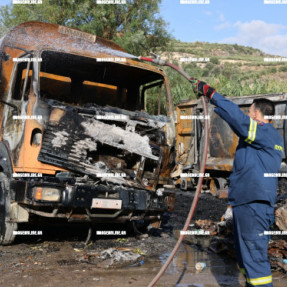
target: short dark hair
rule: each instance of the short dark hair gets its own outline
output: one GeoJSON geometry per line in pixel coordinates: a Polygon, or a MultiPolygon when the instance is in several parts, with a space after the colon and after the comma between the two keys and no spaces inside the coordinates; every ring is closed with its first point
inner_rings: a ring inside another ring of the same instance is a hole
{"type": "Polygon", "coordinates": [[[263,98],[258,98],[253,100],[254,107],[255,109],[260,111],[261,112],[263,116],[273,116],[275,113],[275,107],[274,103],[270,100],[263,98]]]}

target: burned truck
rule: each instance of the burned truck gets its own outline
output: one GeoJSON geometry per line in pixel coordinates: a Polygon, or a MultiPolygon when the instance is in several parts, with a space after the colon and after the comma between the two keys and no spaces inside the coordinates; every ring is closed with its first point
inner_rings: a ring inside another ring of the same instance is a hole
{"type": "MultiPolygon", "coordinates": [[[[198,173],[202,156],[203,142],[204,138],[204,122],[205,116],[203,113],[203,108],[200,100],[186,100],[176,106],[177,120],[176,126],[177,136],[177,153],[175,170],[171,175],[182,190],[193,190],[199,179],[191,175],[198,173]],[[185,174],[190,176],[184,177],[185,174]]],[[[215,196],[222,198],[226,198],[228,194],[228,178],[232,171],[233,162],[238,142],[238,138],[226,122],[217,115],[214,111],[214,106],[209,103],[208,110],[208,119],[210,124],[209,131],[209,137],[208,154],[204,178],[204,190],[209,191],[215,196]]],[[[280,172],[286,173],[286,153],[285,155],[287,140],[287,94],[266,94],[260,95],[237,97],[227,97],[240,107],[240,108],[246,115],[254,99],[263,97],[272,100],[275,105],[275,116],[273,120],[273,124],[278,130],[282,136],[284,144],[283,149],[283,158],[280,172]]]]}
{"type": "Polygon", "coordinates": [[[175,129],[173,105],[168,81],[163,70],[131,59],[127,53],[117,44],[78,30],[57,25],[38,22],[28,22],[15,27],[2,38],[0,43],[1,49],[0,117],[1,122],[0,163],[0,241],[2,245],[13,243],[18,223],[31,222],[36,218],[51,218],[60,219],[70,222],[132,222],[138,220],[154,223],[159,222],[164,211],[172,210],[174,202],[174,193],[165,187],[169,183],[171,171],[174,167],[175,153],[175,129]],[[157,108],[154,114],[148,113],[146,109],[150,94],[156,93],[157,108]]]}

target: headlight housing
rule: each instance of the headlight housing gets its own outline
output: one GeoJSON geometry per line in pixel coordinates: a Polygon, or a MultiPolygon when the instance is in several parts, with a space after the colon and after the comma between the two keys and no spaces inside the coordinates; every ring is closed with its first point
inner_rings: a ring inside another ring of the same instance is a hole
{"type": "Polygon", "coordinates": [[[61,197],[61,190],[58,189],[53,187],[35,187],[31,190],[33,190],[33,198],[38,201],[48,201],[59,202],[61,197]]]}

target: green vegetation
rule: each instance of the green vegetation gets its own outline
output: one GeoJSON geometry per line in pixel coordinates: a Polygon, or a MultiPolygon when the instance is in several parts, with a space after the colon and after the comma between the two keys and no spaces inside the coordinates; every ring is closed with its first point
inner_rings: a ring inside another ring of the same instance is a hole
{"type": "Polygon", "coordinates": [[[213,43],[201,42],[187,43],[174,40],[173,43],[174,47],[173,51],[193,54],[198,56],[207,55],[211,56],[217,54],[215,53],[221,52],[221,56],[225,56],[226,57],[239,55],[244,56],[242,55],[249,56],[247,55],[256,56],[263,56],[264,54],[263,52],[258,49],[253,48],[251,47],[247,47],[235,44],[234,45],[226,44],[213,43]]]}
{"type": "MultiPolygon", "coordinates": [[[[232,45],[227,44],[202,42],[186,43],[171,39],[167,29],[167,25],[158,12],[161,0],[147,0],[143,1],[127,0],[127,5],[97,5],[94,0],[46,0],[44,5],[8,5],[0,7],[0,37],[15,25],[28,21],[40,21],[58,24],[79,29],[116,42],[122,46],[127,52],[137,55],[148,55],[152,52],[162,53],[166,52],[174,64],[180,64],[189,75],[206,82],[215,88],[218,92],[232,96],[237,96],[266,93],[287,92],[287,83],[285,79],[287,75],[287,62],[265,62],[263,58],[272,58],[277,56],[268,55],[257,49],[236,44],[232,45]],[[176,63],[180,57],[209,58],[209,62],[176,63]]],[[[164,66],[168,77],[175,105],[184,99],[190,99],[195,97],[189,82],[176,72],[164,66]]],[[[152,90],[146,104],[149,111],[156,114],[158,108],[156,102],[158,93],[152,90]]]]}
{"type": "Polygon", "coordinates": [[[143,1],[131,0],[127,0],[125,5],[107,5],[95,4],[96,0],[45,0],[43,5],[6,5],[0,7],[0,38],[9,29],[18,24],[29,21],[38,21],[57,24],[65,26],[79,29],[118,43],[125,49],[133,54],[139,55],[158,50],[164,51],[168,46],[170,38],[167,28],[167,24],[159,14],[159,6],[162,0],[147,0],[143,1]]]}
{"type": "MultiPolygon", "coordinates": [[[[202,43],[198,42],[192,43],[183,43],[179,41],[173,41],[173,47],[169,54],[173,63],[172,57],[176,55],[178,59],[181,55],[185,58],[189,57],[194,58],[209,58],[209,62],[201,63],[182,63],[182,68],[191,76],[206,82],[215,88],[220,93],[230,96],[239,96],[259,94],[287,92],[287,83],[286,79],[287,66],[287,62],[265,62],[263,58],[275,58],[280,56],[269,55],[264,53],[258,49],[242,46],[236,44],[232,45],[213,43],[202,43]]],[[[182,100],[196,98],[192,91],[190,83],[174,71],[169,68],[164,68],[171,83],[171,87],[175,106],[182,100]]]]}

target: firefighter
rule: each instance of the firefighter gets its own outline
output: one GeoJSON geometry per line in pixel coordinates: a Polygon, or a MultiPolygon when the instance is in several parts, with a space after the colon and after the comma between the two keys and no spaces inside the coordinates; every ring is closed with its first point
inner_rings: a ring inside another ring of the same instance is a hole
{"type": "Polygon", "coordinates": [[[239,142],[237,147],[234,161],[232,174],[230,176],[230,185],[228,195],[229,204],[232,204],[233,214],[233,227],[234,245],[239,267],[246,279],[246,286],[273,286],[270,264],[267,256],[268,242],[267,231],[273,222],[274,214],[274,206],[276,199],[278,175],[282,158],[283,148],[283,141],[281,136],[270,121],[265,116],[273,116],[275,111],[273,102],[263,98],[255,99],[249,110],[249,114],[245,115],[238,106],[224,97],[207,84],[203,82],[192,78],[191,81],[194,92],[199,96],[204,96],[210,99],[211,103],[216,106],[214,111],[224,120],[228,123],[231,128],[239,138],[239,142]]]}

